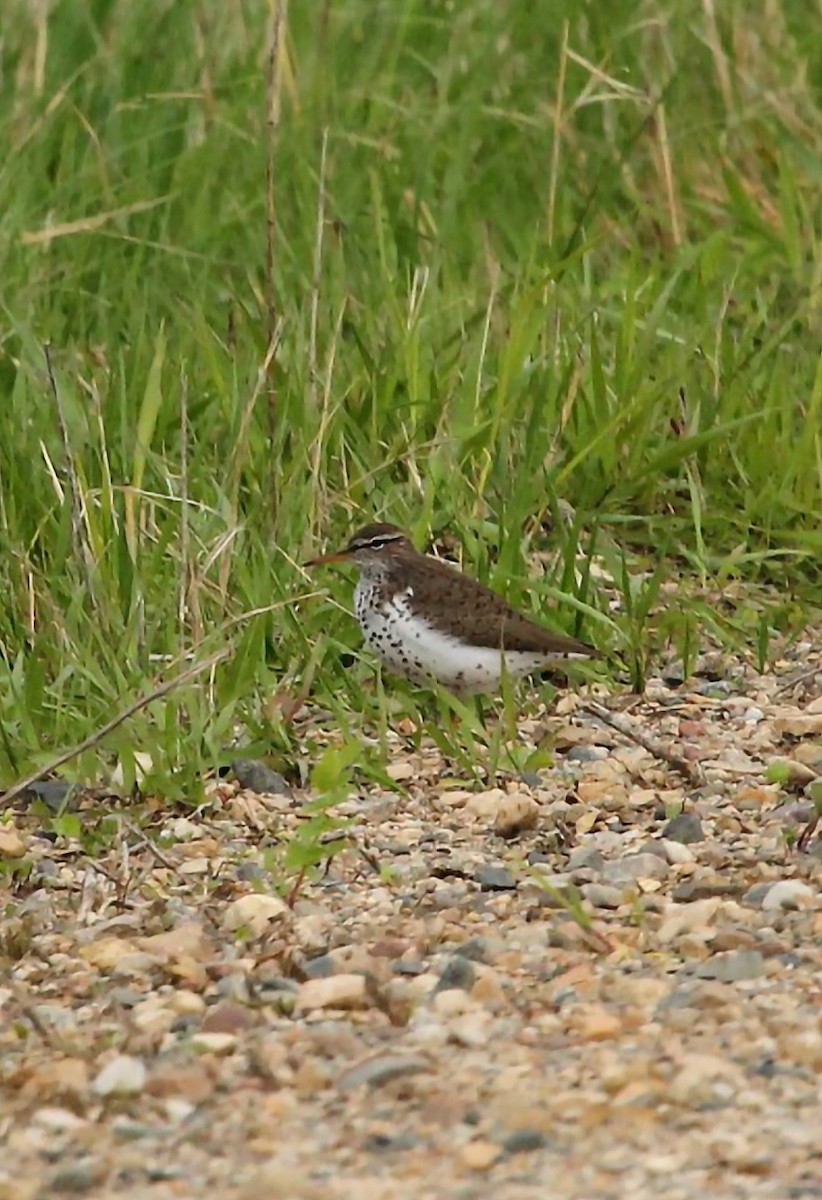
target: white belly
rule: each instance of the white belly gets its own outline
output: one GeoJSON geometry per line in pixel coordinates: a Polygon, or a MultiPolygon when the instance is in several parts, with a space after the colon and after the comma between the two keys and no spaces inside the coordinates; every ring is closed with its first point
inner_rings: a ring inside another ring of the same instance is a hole
{"type": "Polygon", "coordinates": [[[390,669],[420,684],[435,680],[442,685],[466,693],[498,690],[504,674],[516,678],[545,668],[562,660],[538,653],[506,652],[494,648],[468,647],[449,636],[441,633],[412,613],[408,605],[407,594],[395,596],[391,604],[373,608],[366,603],[367,593],[358,586],[355,596],[356,612],[369,648],[376,652],[390,669]]]}

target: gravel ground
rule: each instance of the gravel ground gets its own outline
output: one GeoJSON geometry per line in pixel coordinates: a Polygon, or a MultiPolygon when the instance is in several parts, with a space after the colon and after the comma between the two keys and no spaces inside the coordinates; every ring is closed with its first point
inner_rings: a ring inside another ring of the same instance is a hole
{"type": "MultiPolygon", "coordinates": [[[[63,1195],[162,1200],[300,1200],[509,1197],[513,1200],[670,1200],[822,1197],[822,857],[818,840],[798,852],[794,840],[812,813],[808,787],[822,770],[822,651],[811,637],[762,677],[740,662],[714,659],[686,682],[655,680],[625,717],[701,775],[701,782],[592,717],[574,693],[520,727],[525,742],[553,731],[556,766],[482,791],[455,777],[432,747],[409,753],[399,736],[389,771],[403,790],[356,789],[337,810],[353,818],[353,848],[335,857],[323,878],[301,888],[290,906],[274,892],[267,870],[273,850],[297,826],[309,793],[261,794],[221,780],[198,813],[155,811],[147,825],[132,812],[93,860],[74,840],[44,835],[43,820],[20,806],[0,828],[4,922],[0,937],[0,1200],[48,1200],[63,1195]]],[[[91,828],[100,802],[79,798],[84,824],[91,828]]]]}

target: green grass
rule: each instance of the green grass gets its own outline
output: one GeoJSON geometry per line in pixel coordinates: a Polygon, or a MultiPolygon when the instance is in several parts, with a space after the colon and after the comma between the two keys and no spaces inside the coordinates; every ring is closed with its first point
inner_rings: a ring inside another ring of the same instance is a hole
{"type": "Polygon", "coordinates": [[[448,531],[461,541],[467,567],[541,612],[561,590],[579,596],[556,620],[632,657],[669,641],[690,653],[704,627],[766,659],[771,629],[795,625],[819,585],[822,400],[820,227],[822,30],[790,5],[717,4],[717,26],[690,0],[535,5],[526,0],[342,0],[292,5],[275,80],[280,118],[271,124],[266,5],[182,0],[149,6],[134,0],[10,0],[0,101],[0,535],[0,780],[6,785],[85,737],[162,677],[231,643],[232,656],[196,682],[148,707],[66,768],[72,779],[105,779],[116,761],[132,781],[135,750],[152,756],[155,787],[189,796],[203,771],[223,760],[232,738],[287,749],[290,735],[271,699],[307,684],[349,733],[380,714],[367,667],[343,674],[338,654],[359,644],[341,576],[306,577],[297,563],[372,516],[407,524],[421,543],[448,531]],[[599,584],[571,570],[575,543],[604,556],[632,605],[609,617],[599,584]],[[538,522],[562,500],[574,505],[577,522],[545,539],[538,522]],[[555,567],[533,586],[530,551],[556,549],[555,567]],[[734,582],[734,603],[726,615],[703,592],[734,582]],[[693,580],[694,601],[681,601],[663,582],[693,580]],[[267,267],[267,217],[273,217],[273,263],[267,267]],[[273,309],[279,326],[276,354],[269,354],[273,309]]]}

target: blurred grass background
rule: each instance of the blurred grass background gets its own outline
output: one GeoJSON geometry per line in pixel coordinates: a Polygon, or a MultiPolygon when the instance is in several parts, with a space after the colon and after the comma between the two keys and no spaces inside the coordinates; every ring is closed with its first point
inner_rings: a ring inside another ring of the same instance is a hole
{"type": "Polygon", "coordinates": [[[154,786],[186,795],[237,734],[262,748],[290,737],[277,699],[306,687],[345,724],[375,711],[368,668],[344,670],[339,650],[358,646],[345,578],[307,579],[296,564],[373,516],[409,525],[420,545],[447,534],[462,548],[464,565],[537,613],[563,588],[578,595],[555,619],[611,647],[693,648],[702,629],[766,658],[772,632],[799,626],[819,587],[822,398],[821,339],[822,26],[781,0],[615,0],[614,4],[477,0],[343,0],[265,5],[257,0],[7,0],[0,82],[0,581],[0,780],[6,784],[86,736],[158,678],[231,642],[233,654],[194,684],[160,700],[70,766],[72,778],[104,778],[115,764],[133,781],[136,751],[151,756],[154,786]],[[616,614],[590,575],[573,576],[576,547],[605,555],[625,602],[616,614]],[[550,549],[547,572],[536,577],[529,554],[550,549]],[[570,529],[557,520],[559,501],[577,512],[570,529]]]}

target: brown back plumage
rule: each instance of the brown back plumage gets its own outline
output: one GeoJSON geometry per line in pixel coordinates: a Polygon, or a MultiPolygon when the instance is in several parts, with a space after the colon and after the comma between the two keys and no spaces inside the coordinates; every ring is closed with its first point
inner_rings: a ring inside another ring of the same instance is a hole
{"type": "Polygon", "coordinates": [[[494,590],[460,571],[451,564],[417,552],[406,534],[396,526],[381,523],[368,525],[353,535],[345,550],[355,558],[364,551],[383,566],[381,586],[386,596],[409,591],[409,605],[440,632],[477,646],[548,655],[597,657],[596,648],[575,639],[549,630],[522,614],[494,590]]]}

